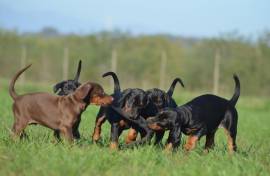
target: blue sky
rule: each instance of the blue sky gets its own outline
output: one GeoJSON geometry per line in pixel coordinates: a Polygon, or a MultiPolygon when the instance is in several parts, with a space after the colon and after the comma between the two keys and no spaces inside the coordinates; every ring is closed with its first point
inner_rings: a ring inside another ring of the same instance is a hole
{"type": "Polygon", "coordinates": [[[44,1],[28,0],[0,0],[0,27],[11,29],[16,29],[21,32],[32,31],[38,31],[45,26],[51,26],[57,28],[59,31],[67,33],[72,32],[85,34],[106,29],[106,30],[119,29],[125,31],[129,31],[135,34],[149,34],[164,33],[176,35],[204,37],[205,36],[215,36],[223,33],[235,31],[241,34],[249,36],[255,36],[266,29],[270,30],[270,0],[184,0],[125,0],[98,0],[94,1],[88,0],[48,0],[44,1]]]}

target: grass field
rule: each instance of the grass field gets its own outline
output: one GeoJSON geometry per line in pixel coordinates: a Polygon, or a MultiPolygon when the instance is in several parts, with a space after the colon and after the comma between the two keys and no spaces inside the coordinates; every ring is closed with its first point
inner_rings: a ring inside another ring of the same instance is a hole
{"type": "MultiPolygon", "coordinates": [[[[0,175],[121,175],[183,175],[187,176],[192,175],[246,175],[270,175],[270,100],[266,98],[256,98],[240,97],[237,107],[239,114],[238,137],[237,135],[238,152],[231,156],[226,152],[226,139],[222,129],[219,129],[216,138],[216,146],[214,150],[207,154],[203,153],[204,139],[203,137],[195,150],[186,155],[180,147],[177,153],[166,153],[161,148],[157,148],[153,146],[145,146],[134,149],[125,149],[117,151],[112,151],[108,149],[109,139],[109,126],[107,122],[103,127],[101,144],[97,145],[92,143],[90,136],[93,130],[95,117],[99,107],[88,107],[87,111],[83,114],[80,130],[83,138],[73,145],[51,143],[53,139],[52,130],[39,126],[29,126],[26,131],[30,139],[14,142],[9,136],[13,120],[11,109],[12,102],[4,86],[0,90],[0,100],[1,104],[0,109],[0,175]]],[[[182,103],[199,94],[182,93],[176,97],[177,103],[182,103]]],[[[28,92],[36,89],[28,86],[17,90],[19,92],[28,92]]],[[[121,144],[123,144],[125,133],[121,137],[121,144]]],[[[185,138],[181,141],[185,142],[185,138]]]]}

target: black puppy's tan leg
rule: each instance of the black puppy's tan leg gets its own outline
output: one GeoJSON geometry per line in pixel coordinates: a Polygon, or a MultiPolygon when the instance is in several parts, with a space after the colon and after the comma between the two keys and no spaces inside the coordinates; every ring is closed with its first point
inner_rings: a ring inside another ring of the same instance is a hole
{"type": "Polygon", "coordinates": [[[163,137],[165,133],[165,131],[159,131],[155,133],[155,140],[154,145],[159,145],[162,141],[163,137]]]}
{"type": "Polygon", "coordinates": [[[137,131],[135,129],[131,128],[128,132],[128,134],[125,141],[126,144],[130,144],[130,143],[135,141],[137,137],[137,131]]]}
{"type": "Polygon", "coordinates": [[[181,129],[177,127],[173,128],[171,131],[170,129],[169,135],[166,146],[165,145],[165,150],[168,151],[174,150],[177,149],[180,144],[181,140],[181,129]]]}
{"type": "Polygon", "coordinates": [[[154,134],[154,131],[151,130],[146,127],[148,126],[143,126],[143,128],[139,127],[138,128],[138,132],[140,133],[141,139],[130,143],[127,145],[130,147],[136,146],[144,144],[150,144],[152,138],[154,134]]]}
{"type": "Polygon", "coordinates": [[[111,126],[111,138],[110,149],[114,149],[112,150],[118,149],[118,140],[120,133],[120,128],[118,123],[112,123],[111,126]]]}
{"type": "Polygon", "coordinates": [[[187,140],[186,145],[185,143],[184,147],[186,151],[190,151],[195,148],[196,144],[199,139],[199,137],[195,135],[190,135],[187,140]]]}
{"type": "Polygon", "coordinates": [[[143,144],[147,143],[145,144],[150,144],[151,142],[151,140],[154,134],[154,131],[150,129],[149,128],[147,125],[145,121],[145,119],[142,119],[144,118],[140,116],[140,127],[138,127],[138,130],[141,136],[141,139],[137,141],[133,142],[136,145],[143,144]]]}
{"type": "Polygon", "coordinates": [[[236,133],[231,132],[226,129],[225,128],[225,132],[227,136],[228,150],[230,154],[231,154],[237,150],[236,141],[236,133]]]}
{"type": "Polygon", "coordinates": [[[97,117],[96,120],[94,131],[93,135],[92,136],[93,141],[96,142],[100,139],[101,131],[102,124],[106,121],[106,118],[104,114],[103,116],[97,117]]]}
{"type": "Polygon", "coordinates": [[[215,133],[211,133],[206,135],[205,150],[207,152],[214,147],[215,143],[214,141],[215,135],[215,133]]]}
{"type": "Polygon", "coordinates": [[[198,130],[198,131],[195,129],[193,129],[197,131],[196,133],[194,132],[193,134],[191,133],[192,134],[188,136],[186,143],[184,146],[184,148],[186,151],[190,151],[196,147],[196,144],[197,142],[202,136],[207,134],[206,126],[203,126],[203,127],[198,130]]]}
{"type": "Polygon", "coordinates": [[[224,127],[226,135],[227,135],[228,146],[228,150],[231,154],[237,150],[236,139],[237,131],[238,115],[236,109],[232,109],[226,112],[224,120],[222,122],[222,126],[224,127]]]}

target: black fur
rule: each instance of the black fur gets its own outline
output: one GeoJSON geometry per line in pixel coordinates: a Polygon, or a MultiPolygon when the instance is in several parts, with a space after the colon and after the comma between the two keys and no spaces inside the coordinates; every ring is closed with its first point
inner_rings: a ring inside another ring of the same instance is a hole
{"type": "Polygon", "coordinates": [[[67,95],[73,92],[81,85],[79,81],[80,74],[81,70],[81,60],[80,60],[78,65],[77,72],[77,73],[74,79],[72,80],[68,80],[62,81],[58,83],[55,85],[54,85],[53,89],[54,93],[55,93],[61,96],[67,95]]]}
{"type": "Polygon", "coordinates": [[[214,146],[214,135],[219,125],[223,126],[227,130],[228,134],[232,141],[232,150],[236,151],[236,144],[237,124],[238,118],[237,111],[235,106],[240,95],[240,83],[238,77],[234,74],[235,86],[235,91],[233,97],[229,100],[213,95],[208,94],[200,96],[183,105],[176,108],[167,108],[160,112],[155,116],[147,119],[148,124],[150,128],[161,131],[169,130],[170,131],[168,139],[166,144],[172,144],[173,148],[177,148],[180,144],[181,137],[181,133],[188,135],[197,137],[199,140],[204,134],[207,138],[213,140],[206,142],[206,148],[214,146]]]}
{"type": "Polygon", "coordinates": [[[172,96],[177,82],[179,82],[184,88],[184,85],[181,79],[179,78],[175,78],[170,87],[168,91],[166,92],[160,89],[155,88],[147,90],[146,93],[149,100],[149,104],[148,105],[144,110],[143,116],[146,118],[154,115],[161,110],[167,107],[171,107],[174,108],[178,106],[172,96]]]}
{"type": "MultiPolygon", "coordinates": [[[[149,103],[148,104],[143,110],[141,114],[143,118],[144,117],[146,119],[149,117],[154,116],[163,109],[168,107],[171,108],[176,108],[177,106],[176,102],[175,101],[172,96],[177,82],[179,82],[183,88],[185,86],[180,78],[175,78],[172,83],[168,91],[166,92],[160,89],[155,88],[147,90],[146,92],[148,99],[149,103]]],[[[155,144],[159,144],[161,141],[164,135],[164,131],[160,132],[156,132],[155,134],[156,134],[155,144]]]]}
{"type": "Polygon", "coordinates": [[[110,75],[113,77],[115,87],[114,92],[111,96],[113,96],[114,100],[110,107],[101,107],[96,118],[95,129],[93,135],[93,141],[97,141],[100,137],[101,127],[103,123],[107,120],[111,123],[111,143],[118,143],[118,139],[123,130],[132,127],[136,128],[145,137],[147,132],[148,126],[147,128],[146,120],[142,126],[140,122],[142,118],[140,114],[143,108],[145,108],[148,103],[147,97],[145,92],[141,89],[136,88],[132,89],[127,89],[121,92],[118,78],[114,72],[108,72],[104,74],[103,73],[103,77],[110,75]],[[125,116],[122,116],[124,112],[125,116]]]}

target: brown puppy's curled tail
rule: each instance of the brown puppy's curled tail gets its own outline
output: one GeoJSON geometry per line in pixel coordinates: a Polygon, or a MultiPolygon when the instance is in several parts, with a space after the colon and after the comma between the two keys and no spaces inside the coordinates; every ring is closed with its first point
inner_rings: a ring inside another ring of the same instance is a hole
{"type": "Polygon", "coordinates": [[[169,95],[171,97],[172,96],[177,82],[179,82],[183,88],[184,86],[183,81],[179,78],[175,78],[172,83],[168,91],[167,90],[167,95],[169,95]]]}
{"type": "Polygon", "coordinates": [[[233,97],[230,99],[230,103],[234,106],[235,106],[237,102],[240,95],[240,82],[238,77],[235,73],[233,76],[235,83],[235,89],[233,97]]]}
{"type": "Polygon", "coordinates": [[[17,95],[18,96],[16,92],[15,91],[14,86],[16,81],[20,75],[32,65],[33,64],[29,64],[29,65],[17,72],[11,81],[9,87],[9,92],[10,96],[14,99],[12,100],[16,99],[17,95]]]}

